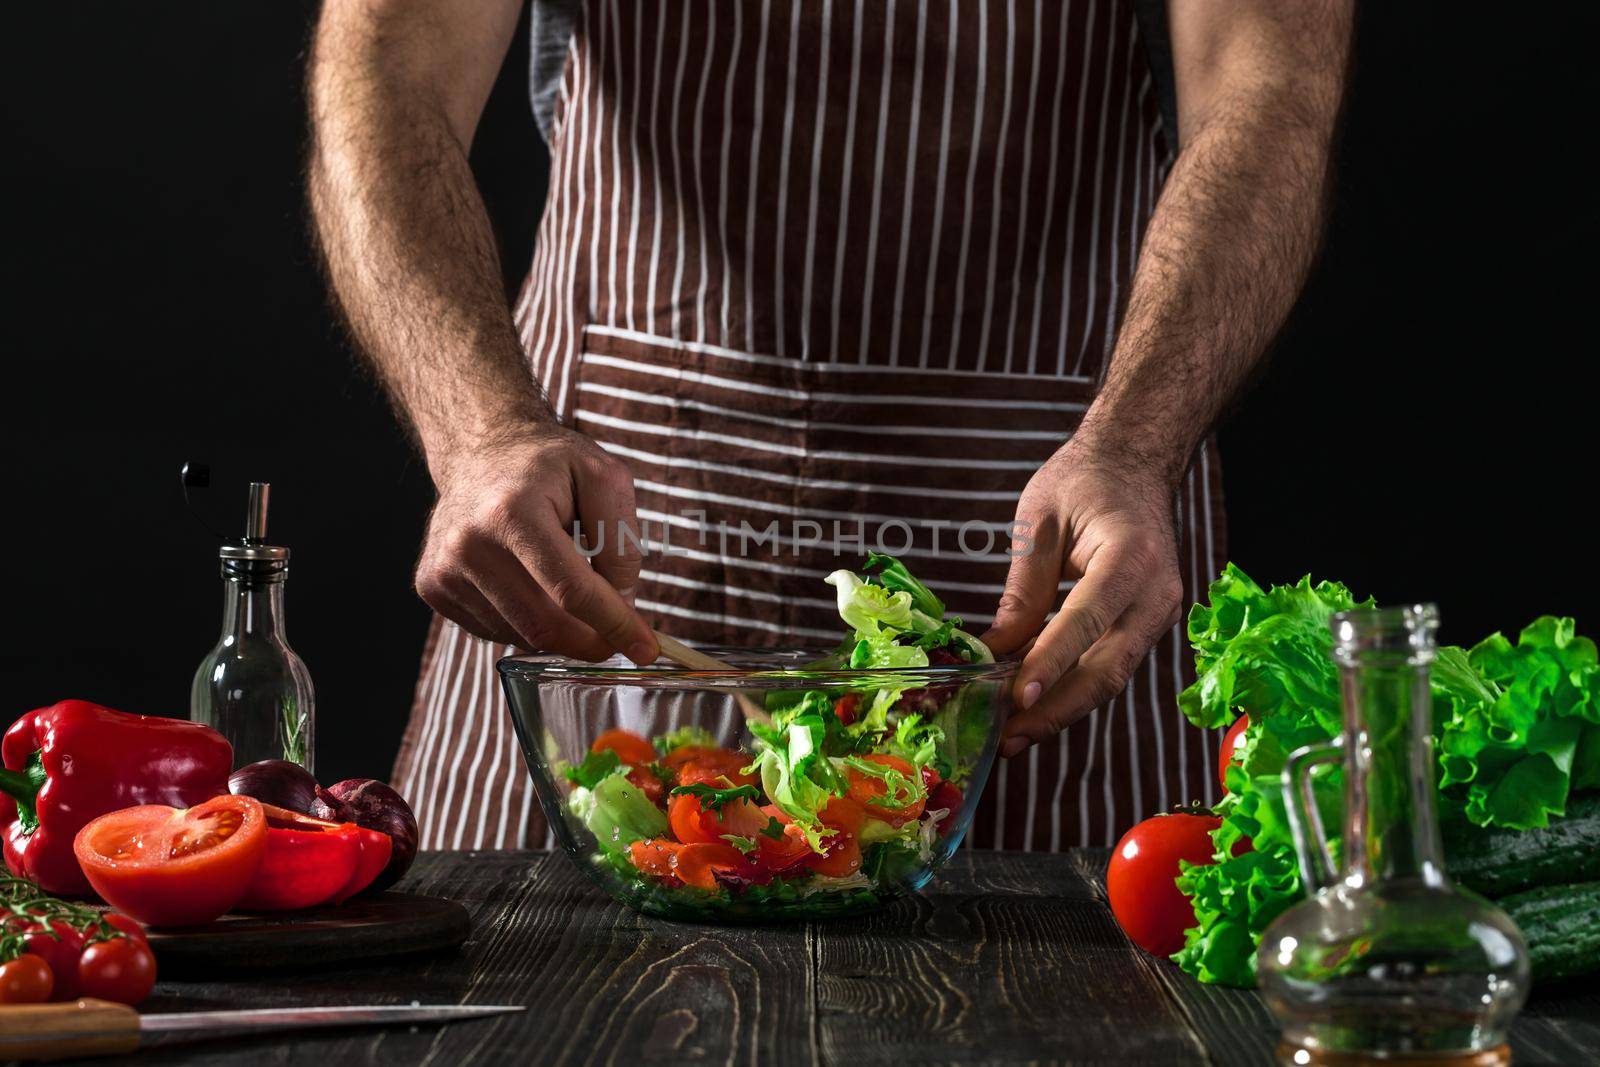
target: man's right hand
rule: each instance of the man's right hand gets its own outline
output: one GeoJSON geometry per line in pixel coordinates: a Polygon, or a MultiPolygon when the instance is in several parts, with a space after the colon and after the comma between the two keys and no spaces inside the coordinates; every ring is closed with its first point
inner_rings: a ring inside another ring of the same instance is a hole
{"type": "Polygon", "coordinates": [[[659,651],[650,629],[632,606],[641,563],[632,479],[625,466],[583,435],[552,422],[527,425],[491,441],[429,457],[439,494],[416,571],[416,591],[435,611],[478,636],[525,648],[597,661],[619,651],[641,665],[655,660],[659,651]],[[591,551],[604,538],[603,550],[586,560],[571,533],[576,520],[591,551]]]}

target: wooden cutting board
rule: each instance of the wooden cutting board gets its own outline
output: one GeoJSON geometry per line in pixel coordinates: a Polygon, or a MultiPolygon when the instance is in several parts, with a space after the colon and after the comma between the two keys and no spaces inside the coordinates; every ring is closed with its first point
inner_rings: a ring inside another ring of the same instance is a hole
{"type": "Polygon", "coordinates": [[[471,920],[464,906],[446,899],[392,891],[348,901],[343,905],[299,912],[231,914],[204,926],[150,930],[148,934],[162,978],[203,978],[250,974],[304,966],[310,961],[321,967],[336,964],[389,959],[457,948],[471,933],[471,920]]]}

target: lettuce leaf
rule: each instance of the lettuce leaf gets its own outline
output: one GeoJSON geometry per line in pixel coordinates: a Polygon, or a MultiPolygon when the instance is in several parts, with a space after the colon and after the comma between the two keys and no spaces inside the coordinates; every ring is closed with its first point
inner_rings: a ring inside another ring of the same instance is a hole
{"type": "Polygon", "coordinates": [[[1236,717],[1236,709],[1250,709],[1253,719],[1289,714],[1302,721],[1312,717],[1327,734],[1339,729],[1338,674],[1330,657],[1332,642],[1328,619],[1336,612],[1373,605],[1371,600],[1357,602],[1345,586],[1327,581],[1313,586],[1308,575],[1292,586],[1277,586],[1266,592],[1231,562],[1209,589],[1210,602],[1195,604],[1188,619],[1188,635],[1196,654],[1197,680],[1179,695],[1180,708],[1191,723],[1208,729],[1227,725],[1236,717]]]}
{"type": "Polygon", "coordinates": [[[891,556],[874,552],[869,554],[867,563],[863,569],[869,576],[869,580],[890,590],[907,594],[913,607],[936,621],[945,615],[945,605],[926,585],[912,575],[902,562],[891,556]]]}
{"type": "Polygon", "coordinates": [[[1440,728],[1441,787],[1460,797],[1466,818],[1477,825],[1527,829],[1547,826],[1550,817],[1564,815],[1566,797],[1575,783],[1582,787],[1594,784],[1600,723],[1600,661],[1593,640],[1576,636],[1574,619],[1542,616],[1523,630],[1514,645],[1499,632],[1479,643],[1466,655],[1471,668],[1484,680],[1476,699],[1453,701],[1440,728]]]}

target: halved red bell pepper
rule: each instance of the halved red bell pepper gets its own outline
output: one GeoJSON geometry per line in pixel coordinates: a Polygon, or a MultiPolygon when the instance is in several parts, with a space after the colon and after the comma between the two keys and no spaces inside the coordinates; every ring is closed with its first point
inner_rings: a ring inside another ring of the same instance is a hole
{"type": "Polygon", "coordinates": [[[74,856],[74,839],[81,828],[103,814],[139,805],[163,805],[185,809],[227,792],[232,762],[232,747],[219,733],[201,724],[176,719],[128,714],[79,700],[68,700],[26,713],[7,729],[0,747],[0,829],[4,835],[4,857],[10,870],[54,894],[87,895],[92,891],[74,856]]]}
{"type": "Polygon", "coordinates": [[[261,805],[267,817],[267,849],[252,885],[238,906],[242,910],[267,911],[297,910],[342,901],[371,883],[387,864],[392,844],[388,835],[349,823],[332,822],[269,805],[261,805]]]}

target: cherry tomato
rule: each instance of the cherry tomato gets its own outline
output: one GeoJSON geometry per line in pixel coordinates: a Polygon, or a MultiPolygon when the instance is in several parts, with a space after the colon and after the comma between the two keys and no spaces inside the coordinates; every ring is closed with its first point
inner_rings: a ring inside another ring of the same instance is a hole
{"type": "Polygon", "coordinates": [[[0,1004],[29,1004],[45,1002],[50,998],[54,981],[51,969],[44,959],[30,952],[27,952],[0,965],[0,1004]]]}
{"type": "MultiPolygon", "coordinates": [[[[863,806],[866,814],[897,826],[918,818],[924,809],[926,796],[919,798],[902,807],[879,806],[873,801],[884,799],[888,793],[888,784],[881,779],[852,768],[847,768],[850,798],[863,806]]],[[[916,771],[912,764],[900,757],[884,754],[870,753],[859,758],[865,761],[881,765],[896,771],[912,781],[916,781],[916,771]]]]}
{"type": "Polygon", "coordinates": [[[648,740],[630,731],[619,729],[611,729],[600,734],[592,743],[591,750],[597,752],[608,750],[614,751],[622,762],[633,767],[641,767],[656,761],[657,757],[655,748],[648,740]]]}
{"type": "Polygon", "coordinates": [[[101,816],[80,829],[74,844],[76,858],[95,891],[116,909],[150,925],[187,925],[210,922],[236,905],[250,887],[265,854],[267,826],[262,804],[251,797],[222,795],[185,810],[158,805],[135,806],[101,816]]]}
{"type": "Polygon", "coordinates": [[[1226,771],[1229,766],[1240,761],[1234,757],[1236,748],[1242,744],[1244,733],[1249,724],[1248,715],[1241,715],[1230,727],[1225,734],[1220,747],[1218,768],[1219,780],[1223,790],[1227,791],[1226,771]]]}
{"type": "Polygon", "coordinates": [[[78,976],[79,959],[84,945],[84,935],[65,922],[58,920],[51,924],[55,935],[45,932],[42,923],[33,920],[15,928],[18,932],[29,931],[24,938],[24,945],[27,952],[40,958],[48,965],[53,976],[53,989],[51,996],[57,1000],[73,1000],[79,995],[78,976]]]}
{"type": "Polygon", "coordinates": [[[691,794],[680,793],[672,796],[668,808],[668,819],[675,836],[682,843],[712,843],[725,844],[724,835],[733,835],[753,839],[768,823],[768,817],[752,802],[743,798],[725,803],[716,812],[705,808],[698,797],[691,794]]]}
{"type": "Polygon", "coordinates": [[[1211,864],[1215,848],[1210,835],[1222,822],[1215,816],[1188,814],[1163,814],[1144,820],[1128,831],[1115,847],[1105,878],[1110,906],[1118,922],[1130,939],[1150,953],[1169,957],[1185,945],[1184,931],[1196,924],[1191,902],[1176,886],[1180,859],[1195,864],[1211,864]]]}
{"type": "Polygon", "coordinates": [[[83,995],[135,1006],[144,1000],[152,990],[156,976],[156,966],[153,953],[147,943],[124,936],[91,943],[84,950],[79,967],[79,978],[83,995]]]}
{"type": "Polygon", "coordinates": [[[851,725],[857,721],[859,714],[860,694],[852,692],[844,695],[834,705],[834,714],[843,725],[851,725]]]}
{"type": "Polygon", "coordinates": [[[128,936],[142,942],[148,943],[148,938],[144,926],[130,916],[113,911],[104,913],[102,917],[102,921],[128,936]]]}

